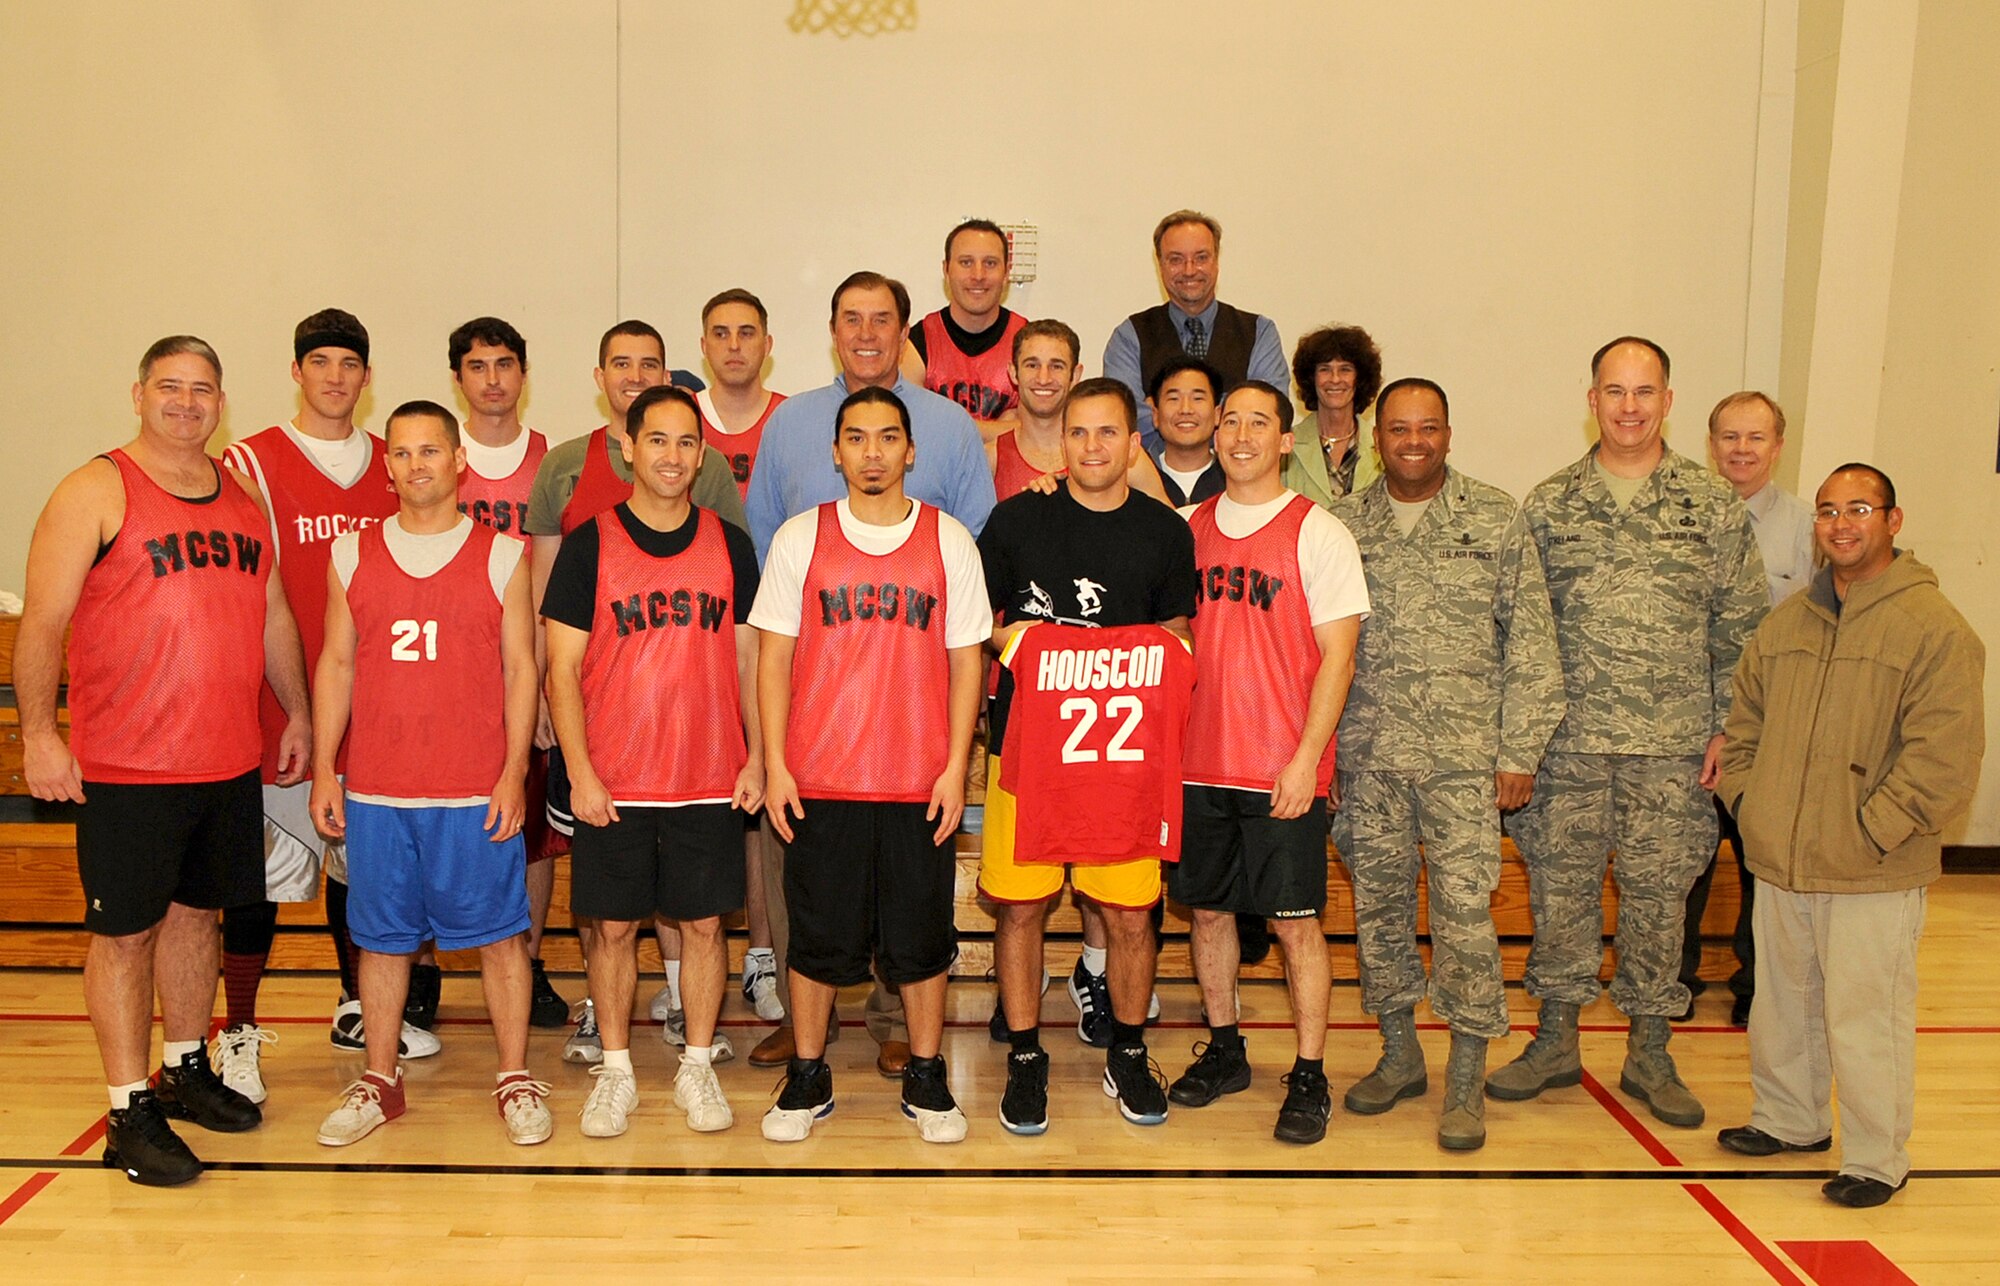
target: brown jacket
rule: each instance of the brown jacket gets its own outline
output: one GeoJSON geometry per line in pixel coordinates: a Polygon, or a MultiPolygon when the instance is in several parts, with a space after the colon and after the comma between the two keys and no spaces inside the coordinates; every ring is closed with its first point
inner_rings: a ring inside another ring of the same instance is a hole
{"type": "Polygon", "coordinates": [[[1928,884],[1940,874],[1941,830],[1970,804],[1983,752],[1983,644],[1939,590],[1934,572],[1901,550],[1883,574],[1851,586],[1845,605],[1835,600],[1829,569],[1819,571],[1807,592],[1794,595],[1771,611],[1742,654],[1735,676],[1735,701],[1728,718],[1717,795],[1737,820],[1752,873],[1793,893],[1858,893],[1896,891],[1928,884]]]}

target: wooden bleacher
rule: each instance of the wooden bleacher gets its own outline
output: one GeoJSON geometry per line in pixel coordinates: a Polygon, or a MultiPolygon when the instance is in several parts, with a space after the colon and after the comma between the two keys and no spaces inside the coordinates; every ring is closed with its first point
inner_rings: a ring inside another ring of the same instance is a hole
{"type": "MultiPolygon", "coordinates": [[[[88,938],[81,928],[83,902],[75,868],[74,829],[67,806],[41,804],[27,796],[18,721],[11,684],[17,617],[0,616],[0,741],[0,967],[80,968],[88,938]]],[[[962,832],[958,839],[957,921],[962,947],[955,975],[982,978],[992,969],[992,920],[975,897],[980,837],[962,832]]],[[[1501,882],[1492,899],[1507,978],[1517,980],[1522,974],[1532,932],[1526,870],[1510,843],[1504,848],[1501,882]]],[[[320,902],[282,905],[271,968],[283,970],[333,970],[334,960],[320,902]]],[[[1725,851],[1703,923],[1705,977],[1724,978],[1736,967],[1728,945],[1740,898],[1731,855],[1725,851]]],[[[1336,979],[1355,978],[1353,894],[1343,865],[1331,862],[1324,927],[1335,942],[1333,966],[1336,979]]],[[[555,859],[566,867],[559,873],[542,956],[552,971],[579,971],[581,960],[567,902],[566,858],[555,859]]],[[[1166,911],[1159,971],[1164,979],[1192,977],[1186,912],[1171,904],[1166,911]]],[[[1049,968],[1066,973],[1079,950],[1079,920],[1066,898],[1049,917],[1049,968]]],[[[1245,969],[1246,977],[1280,977],[1281,962],[1276,951],[1267,961],[1245,969]]],[[[1607,948],[1617,912],[1616,886],[1607,877],[1605,898],[1607,948]]],[[[745,940],[740,928],[731,934],[732,967],[739,967],[745,940]]],[[[473,968],[473,953],[446,954],[446,967],[473,968]]],[[[657,950],[649,939],[642,944],[642,966],[657,968],[657,950]]],[[[1427,909],[1420,897],[1418,933],[1428,934],[1427,909]]]]}

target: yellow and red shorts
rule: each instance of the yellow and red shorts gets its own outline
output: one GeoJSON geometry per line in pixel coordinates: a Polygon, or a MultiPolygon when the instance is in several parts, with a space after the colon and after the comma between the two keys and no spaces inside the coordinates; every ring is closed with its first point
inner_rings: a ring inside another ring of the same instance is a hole
{"type": "Polygon", "coordinates": [[[1033,903],[1047,900],[1060,892],[1067,876],[1079,894],[1103,905],[1121,909],[1148,909],[1158,902],[1162,894],[1161,863],[1156,856],[1108,864],[1017,863],[1014,858],[1016,834],[1016,799],[1000,786],[1001,770],[999,758],[988,757],[979,889],[987,898],[1004,903],[1033,903]]]}

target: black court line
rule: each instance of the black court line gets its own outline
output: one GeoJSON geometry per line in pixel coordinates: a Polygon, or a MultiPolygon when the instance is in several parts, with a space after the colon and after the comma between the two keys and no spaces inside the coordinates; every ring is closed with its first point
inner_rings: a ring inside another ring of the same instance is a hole
{"type": "MultiPolygon", "coordinates": [[[[1052,1167],[865,1167],[498,1165],[411,1163],[244,1161],[207,1161],[205,1170],[226,1173],[318,1174],[380,1174],[557,1177],[897,1179],[933,1181],[954,1179],[1226,1181],[1634,1181],[1675,1184],[1759,1180],[1825,1181],[1833,1170],[1702,1170],[1686,1169],[1582,1170],[1578,1169],[1468,1170],[1326,1168],[1319,1169],[1052,1167]]],[[[0,1169],[86,1170],[102,1168],[97,1158],[0,1158],[0,1169]]],[[[1911,1179],[2000,1179],[2000,1168],[1911,1170],[1911,1179]]]]}

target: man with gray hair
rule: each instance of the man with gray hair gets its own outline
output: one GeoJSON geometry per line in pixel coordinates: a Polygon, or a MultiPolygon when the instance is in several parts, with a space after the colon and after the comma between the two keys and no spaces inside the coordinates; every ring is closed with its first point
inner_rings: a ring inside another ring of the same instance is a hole
{"type": "Polygon", "coordinates": [[[1126,384],[1139,404],[1141,437],[1148,452],[1159,450],[1159,436],[1146,400],[1159,369],[1182,355],[1202,359],[1221,374],[1224,391],[1252,379],[1283,389],[1290,378],[1279,332],[1270,318],[1236,308],[1216,298],[1222,228],[1216,218],[1187,208],[1166,215],[1152,233],[1156,264],[1169,301],[1131,315],[1116,327],[1105,346],[1103,373],[1126,384]]]}
{"type": "MultiPolygon", "coordinates": [[[[1730,483],[1748,510],[1764,564],[1772,607],[1809,582],[1814,562],[1812,509],[1806,502],[1775,484],[1774,476],[1784,442],[1786,420],[1782,407],[1761,391],[1740,391],[1721,398],[1709,416],[1709,451],[1718,473],[1730,483]]],[[[1734,996],[1731,1020],[1736,1026],[1747,1022],[1754,994],[1754,946],[1751,927],[1754,884],[1745,858],[1743,840],[1733,818],[1718,800],[1716,808],[1721,835],[1737,858],[1741,896],[1732,945],[1739,966],[1727,984],[1734,996]]],[[[1681,1022],[1693,1018],[1693,996],[1702,995],[1706,985],[1698,976],[1702,949],[1701,927],[1717,863],[1711,859],[1688,894],[1680,979],[1692,995],[1681,1022]]]]}
{"type": "Polygon", "coordinates": [[[166,1123],[170,1116],[223,1132],[249,1130],[262,1121],[258,1106],[216,1076],[204,1044],[218,979],[217,909],[256,903],[265,896],[258,700],[267,677],[286,718],[276,752],[279,781],[301,778],[312,738],[301,646],[270,545],[270,520],[248,479],[205,454],[224,407],[219,358],[205,341],[186,335],[159,340],[143,357],[131,395],[140,430],[131,443],[89,461],[61,482],[38,520],[31,546],[15,666],[25,776],[32,796],[77,803],[76,851],[89,940],[84,989],[111,1097],[103,1162],[139,1184],[168,1187],[197,1178],[203,1165],[166,1123]],[[157,1085],[149,1087],[146,1068],[156,987],[166,1040],[157,1085]],[[56,724],[66,633],[71,735],[66,746],[56,724]]]}

